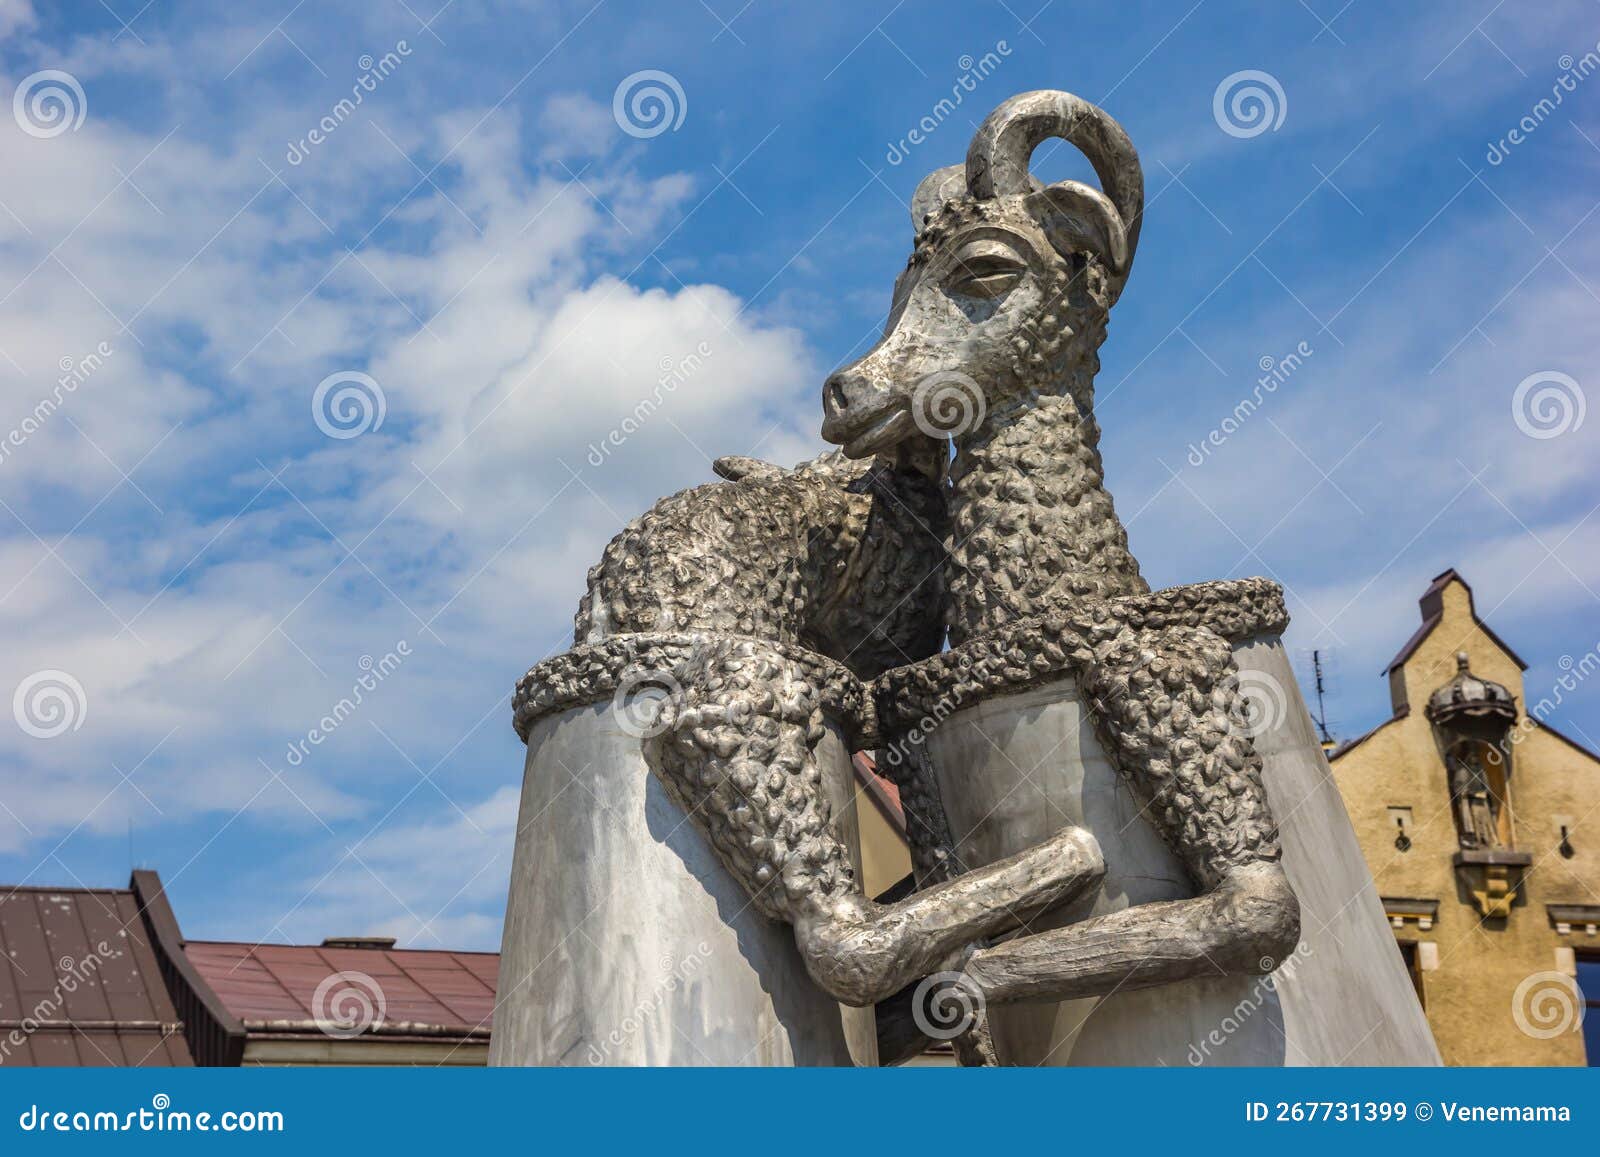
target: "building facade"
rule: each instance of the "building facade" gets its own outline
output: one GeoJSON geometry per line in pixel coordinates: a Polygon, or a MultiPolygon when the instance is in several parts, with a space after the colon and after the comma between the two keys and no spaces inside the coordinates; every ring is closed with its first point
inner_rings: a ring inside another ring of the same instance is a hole
{"type": "Polygon", "coordinates": [[[1445,1063],[1483,1066],[1600,1064],[1600,1012],[1586,1018],[1587,1005],[1600,999],[1600,757],[1544,721],[1560,701],[1560,688],[1527,690],[1522,682],[1526,663],[1478,617],[1469,585],[1453,569],[1435,578],[1420,600],[1423,623],[1388,666],[1392,718],[1332,754],[1332,769],[1445,1063]]]}

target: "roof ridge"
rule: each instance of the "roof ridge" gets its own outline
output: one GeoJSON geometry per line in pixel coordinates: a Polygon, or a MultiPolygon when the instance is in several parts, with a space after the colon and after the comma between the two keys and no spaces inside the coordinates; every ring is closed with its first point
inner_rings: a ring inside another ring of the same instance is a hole
{"type": "Polygon", "coordinates": [[[243,940],[196,938],[185,937],[186,945],[206,944],[219,945],[236,945],[248,947],[252,952],[261,948],[288,948],[314,950],[369,952],[424,952],[445,955],[496,956],[500,954],[497,950],[473,950],[446,948],[413,948],[397,946],[386,948],[361,948],[313,944],[247,941],[243,940]]]}

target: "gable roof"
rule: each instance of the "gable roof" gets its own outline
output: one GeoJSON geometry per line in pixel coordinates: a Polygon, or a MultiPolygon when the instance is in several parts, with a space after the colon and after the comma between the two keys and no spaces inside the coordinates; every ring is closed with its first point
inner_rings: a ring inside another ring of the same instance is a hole
{"type": "Polygon", "coordinates": [[[1545,732],[1569,746],[1579,753],[1596,762],[1600,762],[1600,755],[1576,739],[1564,733],[1548,723],[1534,716],[1526,716],[1536,728],[1545,732]]]}
{"type": "Polygon", "coordinates": [[[133,885],[146,912],[158,960],[177,1007],[184,1011],[184,1031],[196,1064],[212,1066],[240,1065],[248,1040],[323,1035],[325,1028],[356,1011],[365,1022],[364,1001],[382,1016],[356,1033],[326,1033],[345,1039],[488,1041],[499,965],[499,953],[394,949],[392,940],[358,938],[325,942],[322,946],[188,940],[183,937],[156,872],[134,873],[133,885]]]}
{"type": "Polygon", "coordinates": [[[1471,587],[1453,567],[1434,577],[1419,601],[1423,622],[1384,669],[1383,674],[1388,675],[1409,659],[1443,619],[1443,603],[1442,592],[1451,581],[1459,582],[1468,594],[1474,624],[1518,665],[1520,670],[1526,670],[1528,665],[1477,615],[1471,587]]]}
{"type": "Polygon", "coordinates": [[[188,1066],[194,1064],[179,1015],[163,980],[135,892],[131,889],[18,887],[0,892],[0,1065],[39,1066],[188,1066]]]}
{"type": "Polygon", "coordinates": [[[1405,709],[1380,723],[1361,735],[1338,745],[1327,757],[1330,764],[1345,755],[1371,738],[1390,724],[1398,721],[1409,716],[1409,709],[1405,709]]]}

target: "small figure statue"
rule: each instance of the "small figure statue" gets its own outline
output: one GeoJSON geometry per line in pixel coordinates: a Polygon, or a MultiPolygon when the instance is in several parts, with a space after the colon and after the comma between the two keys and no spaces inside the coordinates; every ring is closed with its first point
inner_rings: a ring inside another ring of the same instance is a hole
{"type": "Polygon", "coordinates": [[[1481,749],[1478,745],[1469,743],[1461,746],[1447,758],[1451,776],[1451,794],[1456,806],[1461,846],[1470,849],[1494,849],[1502,846],[1499,834],[1499,800],[1490,783],[1481,749]]]}

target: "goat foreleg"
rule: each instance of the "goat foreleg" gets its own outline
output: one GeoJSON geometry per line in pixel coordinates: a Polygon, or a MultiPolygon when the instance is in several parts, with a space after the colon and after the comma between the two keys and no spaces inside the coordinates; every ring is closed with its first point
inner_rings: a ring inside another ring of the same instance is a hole
{"type": "Polygon", "coordinates": [[[1201,891],[1195,898],[1141,905],[974,952],[965,971],[989,1001],[1068,999],[1201,977],[1270,972],[1295,949],[1299,935],[1299,905],[1281,865],[1277,834],[1262,781],[1262,763],[1249,738],[1259,723],[1243,693],[1228,641],[1203,628],[1136,629],[1108,624],[1082,677],[1083,689],[1107,751],[1201,891]]]}
{"type": "Polygon", "coordinates": [[[1196,898],[1140,905],[975,952],[964,973],[988,1001],[1066,1000],[1202,977],[1269,973],[1293,951],[1298,938],[1298,905],[1279,865],[1260,862],[1232,870],[1218,887],[1196,898]]]}
{"type": "MultiPolygon", "coordinates": [[[[925,747],[906,738],[879,754],[878,769],[887,772],[899,791],[916,888],[923,889],[954,878],[962,871],[934,771],[925,747]]],[[[885,1056],[913,1055],[913,1043],[917,1053],[932,1040],[917,1031],[928,1019],[914,1015],[920,992],[926,1001],[928,993],[920,984],[915,992],[907,988],[877,1008],[881,1050],[885,1056]]],[[[998,1063],[984,1006],[980,1003],[972,1005],[970,1021],[950,1042],[962,1067],[987,1067],[998,1063]]]]}

